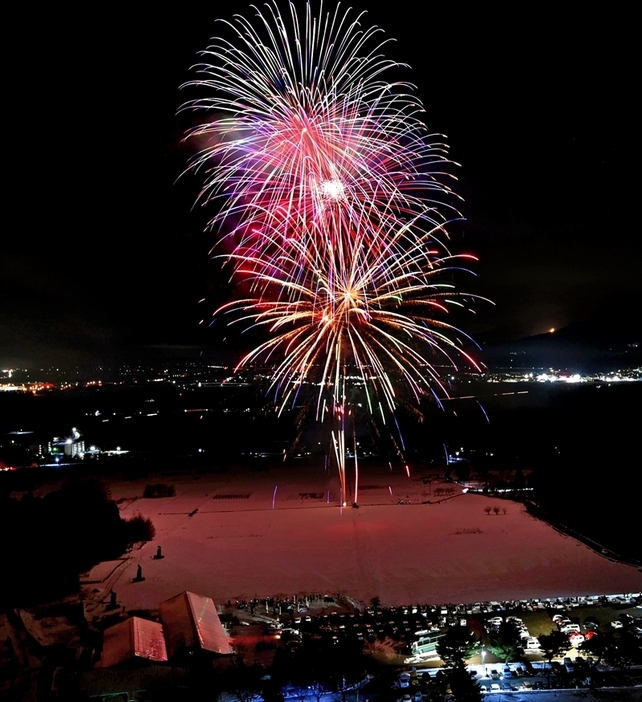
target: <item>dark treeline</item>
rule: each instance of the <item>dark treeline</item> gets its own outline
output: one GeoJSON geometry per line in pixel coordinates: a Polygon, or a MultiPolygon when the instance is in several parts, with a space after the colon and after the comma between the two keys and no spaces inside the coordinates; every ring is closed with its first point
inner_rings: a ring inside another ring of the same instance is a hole
{"type": "Polygon", "coordinates": [[[153,535],[153,527],[150,522],[139,517],[128,520],[121,519],[117,505],[111,501],[109,492],[99,481],[72,477],[61,488],[42,497],[34,497],[30,491],[20,499],[11,499],[6,489],[0,497],[0,514],[5,552],[2,557],[6,566],[0,587],[0,606],[7,604],[14,606],[61,596],[77,590],[79,583],[79,575],[100,561],[119,557],[131,542],[150,539],[153,535]]]}
{"type": "Polygon", "coordinates": [[[634,560],[642,561],[642,546],[637,534],[639,530],[639,408],[642,397],[642,382],[614,384],[594,383],[573,385],[526,383],[521,384],[477,385],[471,389],[479,395],[479,407],[474,400],[452,402],[442,413],[432,409],[424,424],[409,432],[408,445],[419,448],[436,438],[453,450],[463,447],[469,458],[468,462],[454,471],[456,478],[478,477],[499,486],[498,477],[506,477],[508,488],[516,478],[534,488],[532,495],[541,509],[538,516],[593,540],[601,546],[634,560]],[[528,394],[501,395],[514,390],[528,394]]]}
{"type": "Polygon", "coordinates": [[[601,451],[587,452],[574,456],[572,460],[558,459],[546,467],[541,467],[532,475],[530,482],[535,489],[534,497],[542,510],[535,513],[550,522],[568,529],[595,542],[600,546],[633,561],[642,562],[642,544],[638,536],[639,528],[639,495],[637,471],[632,466],[619,465],[601,451]]]}

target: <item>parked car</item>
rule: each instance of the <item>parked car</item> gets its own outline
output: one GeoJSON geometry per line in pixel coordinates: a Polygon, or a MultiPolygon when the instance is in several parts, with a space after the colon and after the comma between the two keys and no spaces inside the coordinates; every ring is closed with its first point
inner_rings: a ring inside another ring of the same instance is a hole
{"type": "Polygon", "coordinates": [[[410,687],[410,683],[411,679],[410,674],[406,672],[402,672],[399,676],[399,686],[402,688],[406,688],[410,687]]]}
{"type": "Polygon", "coordinates": [[[568,624],[561,627],[560,626],[560,631],[565,634],[569,634],[573,632],[578,632],[578,634],[581,630],[580,626],[576,624],[568,624]]]}

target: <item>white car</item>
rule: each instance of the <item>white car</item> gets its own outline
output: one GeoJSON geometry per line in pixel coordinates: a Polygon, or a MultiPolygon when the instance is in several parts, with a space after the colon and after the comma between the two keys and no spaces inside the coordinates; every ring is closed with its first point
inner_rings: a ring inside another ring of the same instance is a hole
{"type": "Polygon", "coordinates": [[[574,632],[575,632],[579,633],[581,630],[580,626],[576,624],[568,624],[562,627],[561,626],[560,631],[565,634],[570,634],[574,632]]]}
{"type": "Polygon", "coordinates": [[[526,642],[526,649],[529,650],[539,650],[541,647],[540,643],[537,638],[533,637],[530,637],[526,642]]]}

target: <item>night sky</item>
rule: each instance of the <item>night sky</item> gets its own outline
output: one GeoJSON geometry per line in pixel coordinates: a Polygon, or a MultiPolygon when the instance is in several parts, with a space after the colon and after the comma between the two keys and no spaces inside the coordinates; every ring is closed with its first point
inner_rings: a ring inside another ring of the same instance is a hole
{"type": "MultiPolygon", "coordinates": [[[[189,175],[176,184],[189,154],[180,142],[186,123],[174,115],[185,97],[177,87],[192,76],[189,69],[217,31],[216,18],[249,13],[249,3],[233,0],[224,6],[211,2],[93,6],[84,16],[60,6],[27,13],[15,26],[14,57],[8,70],[9,124],[5,133],[9,163],[8,206],[1,258],[0,357],[3,363],[109,361],[124,349],[219,343],[217,334],[198,323],[224,288],[208,252],[215,239],[202,231],[207,213],[190,211],[199,182],[189,175]]],[[[496,301],[496,307],[479,303],[476,314],[460,324],[474,335],[513,339],[584,320],[638,319],[642,256],[633,193],[638,171],[634,146],[635,99],[639,83],[632,18],[604,6],[596,13],[549,10],[540,5],[520,6],[510,15],[481,3],[472,11],[456,3],[426,3],[423,16],[409,0],[380,4],[362,1],[345,5],[369,10],[365,24],[376,24],[397,41],[388,47],[387,56],[411,66],[402,76],[417,85],[430,130],[447,134],[452,158],[463,166],[457,171],[466,224],[453,229],[454,249],[476,253],[482,259],[466,288],[496,301]]]]}

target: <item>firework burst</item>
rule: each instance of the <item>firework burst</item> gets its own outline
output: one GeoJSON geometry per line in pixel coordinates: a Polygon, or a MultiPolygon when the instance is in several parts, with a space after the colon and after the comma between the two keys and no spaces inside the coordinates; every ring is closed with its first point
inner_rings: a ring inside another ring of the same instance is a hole
{"type": "Polygon", "coordinates": [[[273,388],[282,406],[292,403],[303,386],[316,386],[317,418],[332,417],[334,447],[345,501],[345,437],[347,378],[356,376],[365,390],[369,413],[394,411],[398,404],[396,386],[401,379],[418,401],[427,393],[447,395],[434,362],[477,367],[475,361],[462,349],[462,334],[443,319],[449,308],[473,296],[460,294],[443,277],[471,257],[449,254],[445,224],[459,217],[448,184],[450,163],[442,135],[429,134],[420,118],[423,109],[408,84],[386,80],[399,66],[382,55],[386,42],[377,28],[362,28],[363,15],[311,9],[309,3],[299,15],[292,3],[284,16],[272,2],[251,21],[239,15],[225,25],[231,39],[215,38],[197,67],[198,77],[189,83],[207,96],[185,104],[183,109],[206,110],[211,116],[188,134],[205,144],[189,165],[205,175],[200,202],[217,206],[209,225],[216,231],[222,257],[247,294],[218,310],[233,314],[236,321],[268,331],[267,340],[245,356],[238,366],[259,360],[273,363],[273,388]]]}

